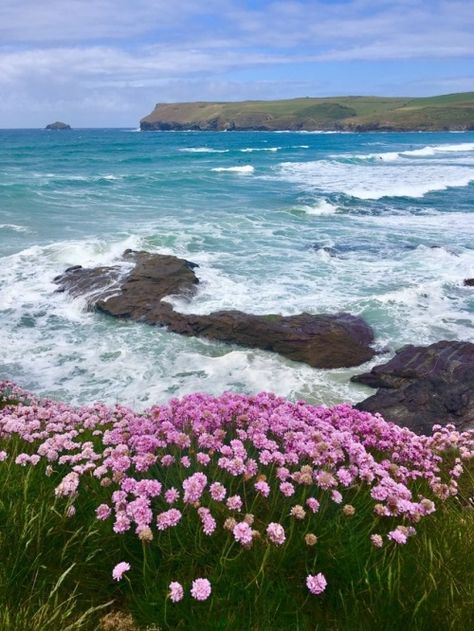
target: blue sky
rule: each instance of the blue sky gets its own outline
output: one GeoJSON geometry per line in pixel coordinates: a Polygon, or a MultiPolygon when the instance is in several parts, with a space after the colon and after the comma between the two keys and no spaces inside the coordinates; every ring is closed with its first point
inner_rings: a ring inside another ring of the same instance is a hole
{"type": "Polygon", "coordinates": [[[217,0],[0,0],[0,127],[41,127],[57,118],[76,126],[133,126],[159,102],[199,100],[227,100],[358,94],[418,96],[474,90],[474,0],[317,0],[313,1],[217,0]]]}

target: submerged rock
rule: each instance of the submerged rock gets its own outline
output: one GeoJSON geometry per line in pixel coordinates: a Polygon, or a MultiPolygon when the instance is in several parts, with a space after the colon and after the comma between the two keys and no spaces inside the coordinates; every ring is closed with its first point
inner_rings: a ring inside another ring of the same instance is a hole
{"type": "Polygon", "coordinates": [[[386,363],[375,367],[368,373],[355,376],[351,380],[378,389],[376,394],[357,404],[356,408],[372,412],[379,412],[383,417],[400,425],[407,426],[418,433],[430,433],[432,425],[438,423],[452,423],[460,429],[474,428],[474,344],[469,342],[441,341],[425,347],[409,345],[397,351],[395,357],[386,363]]]}
{"type": "Polygon", "coordinates": [[[369,346],[373,340],[373,331],[361,318],[345,313],[330,315],[313,315],[304,313],[293,316],[272,315],[255,315],[233,310],[220,311],[205,315],[185,314],[176,312],[170,303],[162,301],[165,297],[177,294],[192,297],[199,281],[193,270],[197,264],[172,256],[127,250],[124,254],[124,265],[89,269],[78,266],[69,269],[55,279],[60,291],[67,291],[74,296],[86,296],[89,306],[112,316],[142,321],[149,324],[166,326],[171,331],[189,336],[199,336],[244,346],[276,352],[292,360],[304,362],[314,367],[331,368],[357,366],[371,359],[376,352],[369,346]]]}
{"type": "Polygon", "coordinates": [[[65,123],[60,121],[56,121],[56,122],[49,124],[45,127],[45,129],[50,130],[70,130],[71,126],[65,123]]]}

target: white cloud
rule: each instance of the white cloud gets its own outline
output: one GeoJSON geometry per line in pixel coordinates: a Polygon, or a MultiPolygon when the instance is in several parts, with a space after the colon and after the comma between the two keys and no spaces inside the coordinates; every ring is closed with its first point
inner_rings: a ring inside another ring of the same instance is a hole
{"type": "MultiPolygon", "coordinates": [[[[318,0],[297,0],[258,2],[247,0],[182,0],[175,3],[164,0],[0,0],[0,127],[24,124],[41,125],[52,116],[76,117],[75,125],[133,124],[157,101],[205,99],[226,99],[293,96],[328,91],[342,93],[352,86],[350,75],[337,76],[337,80],[323,85],[318,72],[330,62],[333,69],[340,62],[356,61],[371,62],[418,60],[457,60],[474,57],[474,13],[471,0],[360,0],[333,2],[318,0]]],[[[376,79],[368,76],[366,85],[361,85],[357,92],[375,92],[376,79]]],[[[453,74],[460,77],[464,71],[453,66],[453,74]]],[[[401,84],[387,91],[394,93],[401,84]]]]}

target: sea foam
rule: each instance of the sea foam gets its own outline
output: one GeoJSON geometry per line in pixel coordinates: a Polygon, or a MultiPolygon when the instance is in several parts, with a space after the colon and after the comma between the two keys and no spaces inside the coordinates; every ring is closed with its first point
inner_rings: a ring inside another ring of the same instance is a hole
{"type": "Polygon", "coordinates": [[[244,166],[221,167],[217,167],[210,170],[216,172],[226,172],[237,173],[241,174],[248,175],[253,173],[255,169],[252,165],[242,165],[244,166]]]}

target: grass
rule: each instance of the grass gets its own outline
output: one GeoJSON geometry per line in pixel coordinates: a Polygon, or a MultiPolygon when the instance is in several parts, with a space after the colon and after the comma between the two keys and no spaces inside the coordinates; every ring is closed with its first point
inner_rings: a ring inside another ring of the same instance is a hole
{"type": "MultiPolygon", "coordinates": [[[[474,491],[474,472],[464,474],[460,496],[440,505],[440,509],[417,526],[417,533],[405,546],[387,545],[378,551],[367,539],[376,521],[367,496],[356,488],[346,500],[356,507],[355,515],[347,518],[334,503],[324,499],[315,520],[319,542],[311,549],[302,544],[303,534],[313,527],[296,523],[282,549],[257,543],[248,552],[232,541],[223,529],[213,537],[204,537],[197,519],[186,518],[186,527],[171,529],[149,544],[140,543],[133,533],[118,536],[112,532],[110,523],[95,520],[94,509],[105,491],[91,478],[89,492],[81,492],[75,517],[66,517],[70,500],[53,498],[60,471],[48,478],[41,466],[20,468],[9,460],[0,466],[0,619],[1,631],[76,631],[106,629],[101,624],[105,614],[132,615],[137,629],[195,629],[223,631],[325,630],[462,630],[474,626],[474,512],[470,498],[474,491]],[[187,598],[176,606],[166,599],[167,584],[177,577],[185,584],[200,575],[209,577],[214,589],[210,600],[202,604],[187,598]],[[302,584],[302,576],[315,571],[324,566],[330,588],[320,597],[310,596],[302,584]],[[133,565],[125,580],[115,584],[111,578],[111,567],[125,558],[133,565]]],[[[287,512],[293,501],[280,498],[278,506],[253,506],[257,521],[267,511],[287,512]]],[[[13,455],[25,447],[11,439],[7,448],[13,455]]],[[[178,477],[166,482],[179,484],[179,469],[174,468],[169,475],[178,477]]],[[[107,628],[128,631],[134,627],[117,625],[107,628]]]]}

